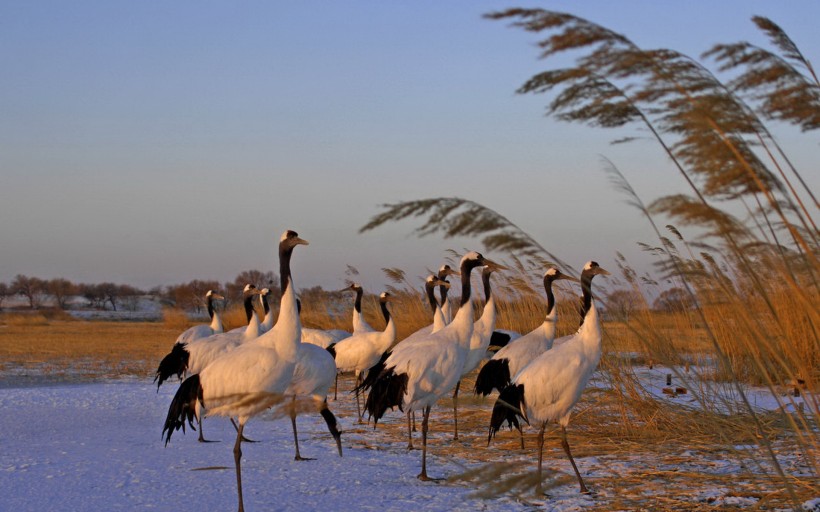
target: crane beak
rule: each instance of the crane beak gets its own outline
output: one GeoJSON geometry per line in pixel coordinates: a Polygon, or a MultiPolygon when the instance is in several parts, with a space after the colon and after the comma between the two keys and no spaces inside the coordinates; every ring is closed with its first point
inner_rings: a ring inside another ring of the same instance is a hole
{"type": "Polygon", "coordinates": [[[595,274],[599,275],[603,275],[607,276],[612,274],[611,273],[601,267],[598,267],[595,273],[595,274]]]}
{"type": "Polygon", "coordinates": [[[436,279],[434,286],[443,286],[450,289],[451,283],[445,280],[440,279],[436,279]]]}
{"type": "Polygon", "coordinates": [[[509,268],[505,266],[493,261],[486,258],[484,260],[484,266],[485,266],[489,267],[495,271],[508,270],[509,270],[509,268]]]}
{"type": "Polygon", "coordinates": [[[211,298],[215,300],[225,300],[225,297],[221,295],[214,293],[215,294],[211,294],[211,298]]]}
{"type": "Polygon", "coordinates": [[[309,245],[309,242],[299,237],[298,237],[293,240],[293,242],[294,244],[299,245],[309,245]]]}
{"type": "Polygon", "coordinates": [[[561,273],[557,279],[556,280],[567,280],[578,283],[582,282],[578,278],[568,275],[561,273]]]}

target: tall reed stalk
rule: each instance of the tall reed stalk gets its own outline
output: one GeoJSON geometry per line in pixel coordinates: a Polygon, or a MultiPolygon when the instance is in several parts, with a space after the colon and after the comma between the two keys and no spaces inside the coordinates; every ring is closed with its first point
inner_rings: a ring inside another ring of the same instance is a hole
{"type": "MultiPolygon", "coordinates": [[[[746,419],[743,429],[768,453],[768,464],[756,461],[798,503],[793,477],[781,467],[773,442],[784,433],[805,453],[815,477],[820,473],[820,411],[817,394],[820,371],[818,232],[814,218],[819,205],[812,191],[768,128],[772,121],[793,123],[805,131],[820,129],[820,85],[809,61],[781,28],[767,18],[752,18],[773,45],[773,51],[747,43],[716,45],[700,57],[716,63],[716,73],[699,60],[669,49],[642,49],[625,36],[574,15],[538,9],[511,9],[486,15],[493,20],[512,20],[512,26],[537,34],[547,34],[537,42],[543,60],[568,51],[577,56],[574,66],[537,73],[518,90],[521,94],[553,93],[547,111],[559,120],[625,130],[634,123],[648,130],[672,164],[670,170],[682,178],[687,192],[658,198],[646,206],[614,163],[606,164],[616,189],[624,193],[650,224],[658,241],[643,246],[656,257],[657,278],[640,279],[624,260],[621,274],[635,291],[645,294],[656,291],[656,283],[671,280],[688,295],[688,309],[670,313],[640,312],[623,325],[607,327],[607,337],[618,350],[637,350],[650,360],[670,365],[683,381],[693,360],[704,374],[690,381],[700,389],[695,394],[705,410],[729,411],[746,419]],[[783,430],[775,430],[746,397],[747,384],[766,385],[785,411],[795,409],[797,399],[783,393],[785,386],[800,393],[804,410],[784,415],[783,430]],[[668,220],[697,233],[692,241],[685,238],[668,220]],[[725,83],[715,73],[731,74],[725,83]]],[[[387,205],[361,231],[410,217],[428,218],[417,233],[449,236],[480,236],[488,250],[502,250],[531,262],[538,257],[564,263],[503,215],[466,199],[433,198],[387,205]]],[[[602,364],[623,411],[624,425],[648,425],[651,397],[641,391],[629,366],[635,361],[609,350],[602,364]]],[[[500,324],[513,323],[512,309],[535,321],[528,294],[510,302],[501,301],[500,324]]],[[[729,417],[716,413],[715,425],[729,417]]],[[[628,133],[617,142],[632,140],[628,133]]]]}

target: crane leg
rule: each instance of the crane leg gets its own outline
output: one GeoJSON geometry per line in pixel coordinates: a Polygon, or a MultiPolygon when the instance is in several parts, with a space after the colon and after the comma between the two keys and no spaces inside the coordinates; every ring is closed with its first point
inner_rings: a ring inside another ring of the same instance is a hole
{"type": "MultiPolygon", "coordinates": [[[[252,443],[256,443],[257,441],[248,438],[243,435],[242,440],[244,442],[252,443]]],[[[237,430],[238,432],[239,428],[235,420],[231,417],[230,420],[236,431],[237,430]]],[[[212,441],[208,441],[206,442],[210,442],[212,441]]]]}
{"type": "MultiPolygon", "coordinates": [[[[363,414],[360,403],[360,394],[357,392],[355,393],[356,397],[357,413],[358,419],[358,423],[361,424],[363,423],[363,414]]],[[[356,378],[356,387],[360,385],[361,378],[360,374],[357,373],[356,378]]]]}
{"type": "Polygon", "coordinates": [[[296,424],[296,416],[295,412],[292,412],[291,415],[292,428],[294,437],[295,449],[295,455],[294,460],[298,461],[315,460],[311,458],[303,458],[300,454],[299,446],[297,429],[296,424]]]}
{"type": "Polygon", "coordinates": [[[589,494],[589,491],[585,485],[580,473],[574,460],[572,456],[567,438],[566,429],[563,425],[561,428],[562,436],[562,446],[570,461],[577,477],[580,485],[580,492],[584,494],[589,494]]]}
{"type": "MultiPolygon", "coordinates": [[[[543,495],[542,478],[543,449],[544,443],[544,438],[546,423],[542,423],[538,436],[538,456],[537,475],[537,479],[535,493],[539,497],[543,495]]],[[[522,450],[523,448],[523,434],[522,436],[522,450]]]]}
{"type": "Polygon", "coordinates": [[[202,415],[197,416],[197,422],[199,427],[199,431],[198,442],[205,443],[219,442],[212,440],[208,440],[204,438],[202,423],[202,415]]]}
{"type": "Polygon", "coordinates": [[[412,432],[413,430],[411,426],[411,417],[412,411],[408,409],[407,413],[406,413],[408,433],[408,443],[407,450],[409,451],[414,449],[413,444],[412,432]]]}
{"type": "Polygon", "coordinates": [[[241,450],[242,434],[244,427],[244,423],[240,423],[237,429],[237,436],[234,448],[234,454],[236,473],[237,481],[238,503],[238,512],[244,512],[241,477],[241,460],[242,452],[241,450]]]}
{"type": "Polygon", "coordinates": [[[418,476],[419,479],[423,481],[428,481],[432,479],[427,474],[426,467],[427,443],[427,439],[429,420],[429,416],[431,407],[429,406],[424,408],[422,424],[422,467],[421,472],[418,476]]]}
{"type": "Polygon", "coordinates": [[[456,385],[453,396],[454,423],[454,440],[459,440],[458,433],[458,395],[461,381],[459,380],[456,385]]]}

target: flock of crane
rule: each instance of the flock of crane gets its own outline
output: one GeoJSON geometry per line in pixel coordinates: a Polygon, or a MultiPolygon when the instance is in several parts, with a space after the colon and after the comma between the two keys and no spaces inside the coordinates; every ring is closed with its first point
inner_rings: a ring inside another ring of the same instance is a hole
{"type": "MultiPolygon", "coordinates": [[[[378,300],[387,325],[383,331],[374,330],[362,317],[361,302],[363,291],[356,283],[347,288],[355,293],[352,334],[344,331],[325,331],[302,328],[290,265],[295,246],[309,244],[290,229],[282,235],[278,248],[282,296],[276,323],[265,298],[269,291],[249,285],[245,287],[245,306],[249,325],[225,333],[214,301],[223,298],[211,290],[206,297],[211,323],[190,328],[179,336],[170,353],[160,362],[155,379],[159,385],[174,375],[183,380],[170,405],[163,431],[166,446],[174,431],[199,423],[199,440],[203,442],[202,415],[229,416],[237,429],[234,451],[239,511],[243,510],[241,461],[244,426],[249,419],[271,408],[282,408],[291,416],[297,460],[301,460],[296,427],[296,400],[311,400],[324,419],[342,456],[341,434],[335,417],[328,407],[327,395],[340,372],[355,372],[359,421],[365,410],[376,424],[389,409],[397,408],[407,414],[409,441],[408,448],[412,448],[411,414],[422,411],[422,455],[420,479],[430,480],[426,468],[428,427],[431,408],[443,395],[454,392],[455,435],[458,439],[457,400],[461,379],[484,360],[495,330],[496,310],[490,282],[491,273],[505,268],[474,251],[463,255],[458,272],[446,265],[424,282],[433,322],[395,345],[396,327],[389,309],[390,293],[382,293],[378,300]],[[472,301],[471,272],[480,266],[486,302],[481,318],[475,321],[472,301]],[[448,299],[449,276],[461,277],[460,306],[453,317],[448,299]],[[260,320],[252,304],[261,295],[266,317],[260,320]],[[437,287],[442,295],[440,302],[434,295],[437,287]],[[363,410],[359,401],[366,394],[363,410]]],[[[524,336],[506,332],[501,335],[510,340],[480,369],[474,391],[485,396],[498,389],[499,396],[492,410],[488,443],[505,422],[521,431],[520,420],[540,426],[536,494],[542,494],[541,479],[544,434],[547,423],[557,420],[562,432],[562,446],[573,467],[583,493],[588,492],[571,453],[565,432],[572,410],[601,359],[601,328],[591,292],[592,277],[608,272],[592,260],[585,265],[579,280],[550,267],[543,276],[548,309],[544,323],[524,336]],[[556,308],[551,284],[560,278],[580,282],[582,287],[581,326],[575,334],[555,339],[556,308]]]]}

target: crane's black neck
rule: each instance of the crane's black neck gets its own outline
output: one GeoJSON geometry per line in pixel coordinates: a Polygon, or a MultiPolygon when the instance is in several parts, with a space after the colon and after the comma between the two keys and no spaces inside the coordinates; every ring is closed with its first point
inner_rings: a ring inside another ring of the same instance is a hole
{"type": "Polygon", "coordinates": [[[362,304],[363,288],[359,287],[360,288],[356,288],[356,297],[354,305],[354,309],[361,315],[362,311],[362,304]]]}
{"type": "Polygon", "coordinates": [[[427,294],[428,302],[433,313],[435,313],[438,304],[435,297],[435,284],[431,283],[426,283],[425,289],[427,294]]]}
{"type": "Polygon", "coordinates": [[[260,295],[262,302],[264,310],[265,315],[267,315],[270,311],[270,307],[268,301],[268,294],[264,294],[260,295]]]}
{"type": "Polygon", "coordinates": [[[380,299],[380,307],[386,323],[389,323],[390,319],[390,313],[387,307],[387,301],[382,299],[381,301],[380,299]]]}
{"type": "Polygon", "coordinates": [[[214,311],[213,300],[214,300],[212,295],[208,295],[206,303],[209,316],[212,320],[214,318],[215,310],[214,311]]]}
{"type": "Polygon", "coordinates": [[[595,274],[586,270],[582,271],[581,279],[582,293],[580,314],[581,316],[580,325],[583,325],[586,314],[591,308],[592,301],[591,282],[595,274]]]}
{"type": "Polygon", "coordinates": [[[470,276],[473,269],[481,264],[479,261],[470,259],[463,262],[461,266],[461,272],[462,290],[460,306],[462,307],[470,301],[471,297],[471,283],[470,276]]]}
{"type": "Polygon", "coordinates": [[[291,278],[290,262],[294,246],[287,244],[284,241],[280,243],[279,250],[280,276],[280,287],[282,295],[286,294],[287,289],[290,284],[291,278]]]}
{"type": "MultiPolygon", "coordinates": [[[[448,287],[443,285],[439,285],[439,290],[441,297],[441,305],[445,304],[447,300],[448,291],[449,291],[448,287]]],[[[450,269],[449,265],[446,265],[439,270],[438,276],[440,280],[445,281],[450,269]]]]}
{"type": "Polygon", "coordinates": [[[255,294],[249,293],[244,297],[244,308],[246,313],[247,321],[250,322],[254,311],[253,305],[253,301],[255,294]]]}
{"type": "Polygon", "coordinates": [[[301,306],[301,301],[298,297],[296,300],[297,310],[297,314],[301,315],[302,304],[301,306]]]}
{"type": "Polygon", "coordinates": [[[485,297],[485,301],[489,301],[491,297],[491,293],[490,276],[492,271],[489,267],[485,267],[482,273],[482,279],[484,290],[485,297]]]}
{"type": "Polygon", "coordinates": [[[554,308],[555,304],[555,299],[552,288],[554,277],[550,275],[544,276],[544,284],[545,290],[547,297],[547,315],[551,314],[554,308]]]}

